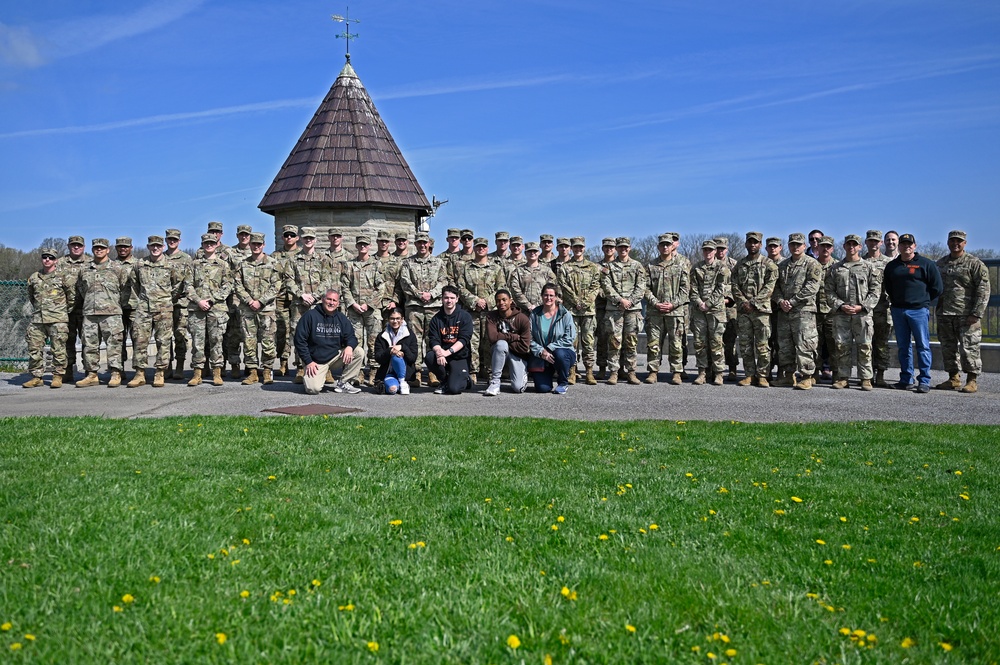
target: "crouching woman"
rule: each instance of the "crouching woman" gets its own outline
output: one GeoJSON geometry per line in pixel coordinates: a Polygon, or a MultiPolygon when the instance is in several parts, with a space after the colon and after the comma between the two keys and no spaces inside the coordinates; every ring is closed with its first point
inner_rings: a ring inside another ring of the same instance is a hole
{"type": "Polygon", "coordinates": [[[532,310],[530,318],[532,339],[531,344],[532,359],[529,365],[529,372],[533,376],[536,392],[552,392],[558,394],[566,394],[570,369],[576,364],[576,354],[574,350],[576,331],[573,317],[566,308],[557,303],[556,285],[549,283],[543,287],[541,295],[542,304],[532,310]]]}
{"type": "Polygon", "coordinates": [[[374,358],[378,365],[375,381],[376,388],[382,387],[385,393],[407,395],[410,391],[410,385],[406,382],[414,377],[414,365],[418,354],[416,338],[409,332],[400,309],[393,309],[389,315],[386,328],[375,340],[374,358]]]}

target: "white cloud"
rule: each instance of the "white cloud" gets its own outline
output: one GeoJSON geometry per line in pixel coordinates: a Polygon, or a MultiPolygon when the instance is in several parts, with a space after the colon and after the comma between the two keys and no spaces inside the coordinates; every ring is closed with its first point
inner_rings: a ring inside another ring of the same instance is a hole
{"type": "Polygon", "coordinates": [[[13,66],[30,68],[37,67],[44,63],[39,42],[31,30],[25,27],[15,27],[0,23],[0,58],[6,63],[13,66]]]}

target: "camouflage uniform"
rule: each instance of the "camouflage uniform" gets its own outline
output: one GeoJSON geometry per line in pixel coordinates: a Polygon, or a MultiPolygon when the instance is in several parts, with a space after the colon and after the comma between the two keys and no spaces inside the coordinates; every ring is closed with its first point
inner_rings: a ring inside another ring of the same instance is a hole
{"type": "Polygon", "coordinates": [[[278,264],[281,274],[280,284],[275,303],[275,347],[276,355],[285,366],[290,358],[293,345],[294,329],[291,325],[291,317],[292,303],[285,284],[290,262],[295,255],[301,250],[297,247],[289,250],[276,250],[270,254],[270,258],[278,264]]]}
{"type": "MultiPolygon", "coordinates": [[[[608,327],[607,310],[607,301],[602,288],[595,301],[596,337],[596,364],[603,373],[608,365],[608,356],[610,337],[610,331],[608,327]]],[[[597,264],[603,275],[607,273],[611,261],[602,260],[597,264]]],[[[615,239],[611,238],[604,238],[603,243],[610,241],[613,246],[615,239]]]]}
{"type": "Polygon", "coordinates": [[[506,283],[516,306],[527,315],[533,309],[541,304],[541,289],[547,283],[556,283],[557,277],[547,265],[540,263],[533,267],[529,267],[523,263],[519,265],[509,264],[514,266],[507,278],[506,283]]]}
{"type": "Polygon", "coordinates": [[[344,264],[340,283],[341,301],[346,310],[347,316],[353,326],[355,335],[367,356],[365,364],[371,369],[378,368],[374,355],[375,338],[383,331],[381,307],[385,291],[384,279],[381,262],[370,256],[364,262],[357,258],[344,264]],[[357,312],[353,306],[355,303],[369,306],[364,313],[357,312]]]}
{"type": "Polygon", "coordinates": [[[967,252],[957,259],[952,259],[949,254],[938,260],[937,265],[942,277],[944,289],[938,299],[936,309],[937,335],[940,342],[945,369],[951,375],[957,375],[960,369],[971,375],[979,375],[982,370],[980,351],[982,332],[981,320],[984,315],[990,296],[989,274],[984,262],[967,252]],[[968,321],[969,316],[978,318],[972,325],[968,321]]]}
{"type": "Polygon", "coordinates": [[[420,372],[424,358],[429,349],[426,345],[430,322],[433,317],[441,308],[441,296],[443,287],[448,284],[445,264],[441,259],[430,256],[424,258],[414,255],[402,261],[399,273],[399,285],[404,296],[407,327],[417,340],[417,357],[415,363],[416,371],[420,372]],[[423,292],[429,292],[430,300],[424,303],[419,295],[423,292]]]}
{"type": "Polygon", "coordinates": [[[763,254],[760,253],[753,257],[748,256],[738,261],[732,272],[731,281],[732,296],[736,305],[740,347],[746,377],[763,376],[768,372],[770,361],[769,337],[770,329],[771,298],[777,279],[777,265],[763,254]],[[742,306],[746,302],[752,306],[751,312],[744,312],[742,306]]]}
{"type": "MultiPolygon", "coordinates": [[[[873,369],[877,372],[884,372],[890,368],[890,355],[889,342],[893,337],[893,325],[887,293],[883,287],[878,303],[873,312],[873,369]]],[[[891,259],[880,253],[878,257],[865,256],[864,259],[872,264],[878,272],[884,273],[885,268],[891,259]]]]}
{"type": "Polygon", "coordinates": [[[867,261],[862,259],[853,262],[842,260],[827,271],[824,288],[833,314],[836,345],[836,370],[835,381],[846,381],[850,376],[853,364],[852,353],[852,342],[857,350],[858,376],[863,381],[869,381],[873,378],[872,359],[872,313],[880,298],[882,287],[882,273],[867,261]],[[844,305],[860,305],[864,308],[861,313],[854,315],[845,314],[840,308],[844,305]]]}
{"type": "Polygon", "coordinates": [[[101,263],[92,262],[80,271],[77,282],[77,299],[83,301],[83,358],[85,372],[94,373],[99,371],[101,341],[106,345],[108,370],[123,372],[122,339],[124,331],[122,321],[122,302],[128,301],[129,270],[118,261],[106,260],[101,263]]]}
{"type": "Polygon", "coordinates": [[[487,312],[495,308],[495,293],[504,286],[504,271],[500,265],[490,260],[483,263],[471,262],[465,264],[458,281],[461,302],[472,317],[473,325],[470,353],[470,372],[477,375],[482,367],[488,370],[491,366],[492,349],[487,332],[487,312]],[[480,298],[485,300],[486,308],[482,310],[476,309],[476,303],[480,298]]]}
{"type": "MultiPolygon", "coordinates": [[[[601,291],[602,272],[598,265],[585,259],[581,261],[572,260],[562,263],[557,277],[559,290],[563,301],[563,305],[573,316],[577,332],[576,344],[577,356],[582,359],[585,369],[591,373],[597,360],[595,337],[597,329],[597,317],[596,300],[601,291]]],[[[538,290],[538,302],[536,306],[540,304],[541,286],[538,290]]]]}
{"type": "Polygon", "coordinates": [[[241,332],[247,369],[254,370],[261,369],[271,370],[277,357],[276,340],[276,303],[283,284],[284,276],[282,263],[271,256],[262,255],[256,260],[251,256],[240,263],[237,271],[234,276],[234,290],[235,300],[239,308],[241,332]],[[260,308],[256,311],[250,307],[250,302],[259,300],[260,308]],[[258,359],[258,343],[260,347],[260,356],[258,359]]]}
{"type": "MultiPolygon", "coordinates": [[[[75,305],[69,313],[68,324],[68,336],[66,342],[66,362],[67,376],[75,369],[77,357],[76,344],[79,339],[82,345],[83,315],[82,310],[83,304],[81,299],[75,299],[75,305]]],[[[92,256],[85,253],[77,260],[68,255],[61,257],[57,265],[57,269],[69,272],[75,281],[78,277],[81,270],[92,261],[92,256]]],[[[77,240],[82,244],[83,238],[75,237],[70,240],[77,240]]]]}
{"type": "Polygon", "coordinates": [[[637,360],[638,333],[642,326],[642,299],[646,290],[647,280],[646,269],[636,260],[630,258],[628,263],[619,258],[609,264],[607,272],[602,275],[602,289],[608,302],[605,316],[610,330],[608,368],[611,373],[617,373],[621,361],[624,371],[631,373],[635,372],[637,360]],[[631,300],[631,307],[627,310],[622,310],[620,306],[621,300],[631,300]]]}
{"type": "Polygon", "coordinates": [[[737,310],[733,299],[731,285],[732,274],[736,267],[737,261],[727,254],[726,258],[721,260],[726,266],[730,274],[730,282],[726,287],[726,297],[728,304],[725,309],[726,321],[723,337],[725,362],[731,375],[735,374],[739,362],[738,333],[737,310]]]}
{"type": "MultiPolygon", "coordinates": [[[[821,287],[817,294],[816,324],[818,336],[817,352],[815,358],[815,365],[818,370],[823,367],[824,359],[833,373],[836,374],[836,343],[834,329],[835,314],[831,309],[826,294],[825,281],[830,269],[837,265],[837,261],[832,259],[826,264],[819,263],[821,271],[821,287]]],[[[819,377],[814,374],[814,379],[819,377]]]]}
{"type": "Polygon", "coordinates": [[[373,257],[379,262],[383,280],[383,289],[382,300],[379,307],[386,316],[389,303],[394,303],[402,311],[404,307],[405,298],[400,287],[399,277],[403,260],[391,254],[381,257],[373,257]]]}
{"type": "Polygon", "coordinates": [[[689,302],[689,274],[690,266],[686,259],[675,254],[669,258],[657,260],[648,266],[648,284],[645,295],[646,301],[647,370],[654,375],[659,371],[665,343],[668,360],[668,369],[674,373],[681,373],[684,369],[684,348],[686,340],[685,315],[688,309],[685,305],[689,302]],[[671,303],[674,308],[667,313],[656,310],[656,304],[671,303]]]}
{"type": "Polygon", "coordinates": [[[32,315],[26,331],[26,338],[29,359],[28,370],[36,378],[41,378],[45,371],[44,348],[46,339],[50,339],[53,365],[53,377],[60,376],[65,372],[67,365],[67,341],[69,334],[69,312],[74,308],[76,299],[76,272],[57,268],[46,274],[40,271],[31,274],[28,280],[28,299],[32,307],[32,315]]]}
{"type": "MultiPolygon", "coordinates": [[[[229,308],[229,317],[224,337],[224,355],[227,361],[234,369],[233,379],[238,376],[238,369],[241,363],[241,349],[244,336],[242,330],[242,320],[241,311],[234,291],[230,296],[228,304],[229,308]]],[[[234,280],[234,285],[239,268],[243,261],[251,256],[251,250],[249,244],[245,247],[235,246],[230,248],[228,259],[234,280]]],[[[249,227],[240,226],[244,228],[249,229],[249,227]]]]}
{"type": "MultiPolygon", "coordinates": [[[[335,282],[326,257],[318,252],[307,253],[301,250],[287,261],[285,273],[285,287],[291,301],[289,331],[292,336],[302,315],[322,299],[329,288],[339,288],[339,271],[335,282]],[[315,299],[314,304],[306,304],[301,297],[307,294],[312,295],[315,299]]],[[[296,351],[295,360],[298,369],[304,370],[296,351]]]]}
{"type": "Polygon", "coordinates": [[[720,376],[725,370],[723,337],[727,318],[725,300],[730,280],[730,273],[725,261],[715,260],[710,264],[703,261],[698,262],[691,268],[689,276],[689,286],[691,325],[696,361],[699,372],[713,373],[720,376]],[[706,311],[700,310],[703,302],[706,306],[706,311]]]}
{"type": "Polygon", "coordinates": [[[812,376],[815,371],[815,361],[819,337],[816,325],[817,295],[822,287],[823,271],[818,261],[804,254],[797,260],[790,257],[778,263],[778,277],[772,301],[776,303],[787,299],[792,307],[787,313],[777,307],[778,322],[778,367],[789,376],[797,370],[803,378],[812,376]]]}
{"type": "Polygon", "coordinates": [[[157,262],[147,258],[140,260],[133,274],[133,286],[136,303],[134,326],[133,364],[137,372],[143,372],[148,366],[148,351],[151,337],[155,339],[156,349],[155,369],[164,370],[169,367],[171,349],[173,341],[174,303],[182,291],[187,272],[180,262],[170,260],[163,256],[157,262]]]}
{"type": "Polygon", "coordinates": [[[211,368],[223,368],[226,360],[223,351],[223,339],[229,319],[229,308],[227,302],[233,289],[233,276],[229,261],[216,255],[211,258],[204,257],[195,259],[192,263],[185,284],[186,291],[189,302],[189,326],[193,349],[192,367],[201,368],[208,359],[211,368]],[[203,311],[198,304],[200,300],[208,300],[211,304],[209,311],[203,311]]]}
{"type": "MultiPolygon", "coordinates": [[[[182,371],[188,352],[191,347],[188,325],[188,301],[183,288],[177,295],[174,301],[172,316],[172,327],[173,345],[172,360],[176,362],[178,371],[182,371]]],[[[178,249],[174,254],[164,253],[164,257],[169,261],[175,264],[182,275],[187,275],[193,259],[188,254],[178,249]]],[[[178,374],[177,378],[181,378],[178,374]]]]}
{"type": "Polygon", "coordinates": [[[137,304],[134,294],[133,282],[135,269],[138,265],[138,259],[132,255],[125,259],[114,258],[113,260],[125,267],[128,276],[125,288],[124,300],[122,302],[122,321],[123,329],[121,347],[121,357],[123,366],[127,356],[127,342],[131,338],[133,351],[133,360],[132,365],[133,369],[138,369],[135,358],[138,347],[135,340],[134,323],[133,319],[137,304]]]}

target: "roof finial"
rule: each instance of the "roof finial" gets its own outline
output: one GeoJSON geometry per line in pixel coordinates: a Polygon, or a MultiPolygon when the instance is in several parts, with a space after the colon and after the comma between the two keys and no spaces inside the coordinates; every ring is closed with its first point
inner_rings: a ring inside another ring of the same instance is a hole
{"type": "Polygon", "coordinates": [[[349,49],[350,41],[358,37],[358,33],[350,34],[350,23],[360,23],[360,19],[351,19],[349,16],[349,7],[347,7],[346,15],[342,16],[336,14],[331,16],[333,21],[345,23],[345,32],[335,35],[338,38],[344,38],[346,43],[346,59],[347,63],[350,63],[350,54],[349,49]]]}

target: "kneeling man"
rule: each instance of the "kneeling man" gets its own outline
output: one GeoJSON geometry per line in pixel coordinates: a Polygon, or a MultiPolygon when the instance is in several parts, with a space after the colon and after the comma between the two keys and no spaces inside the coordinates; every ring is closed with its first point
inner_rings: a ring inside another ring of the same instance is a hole
{"type": "Polygon", "coordinates": [[[305,368],[303,382],[306,393],[312,395],[319,394],[323,388],[328,370],[343,369],[342,377],[334,388],[334,392],[355,394],[362,391],[351,382],[359,375],[364,358],[364,353],[354,354],[358,343],[352,325],[345,315],[339,311],[340,295],[337,290],[328,289],[318,305],[303,314],[297,323],[294,340],[296,350],[305,368]]]}

